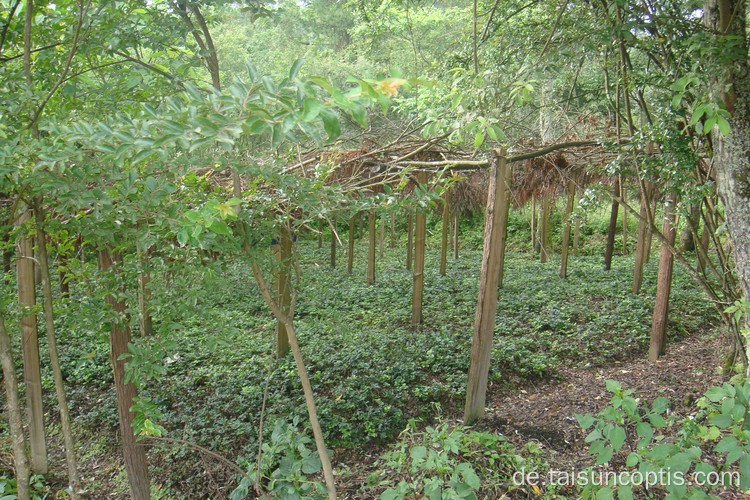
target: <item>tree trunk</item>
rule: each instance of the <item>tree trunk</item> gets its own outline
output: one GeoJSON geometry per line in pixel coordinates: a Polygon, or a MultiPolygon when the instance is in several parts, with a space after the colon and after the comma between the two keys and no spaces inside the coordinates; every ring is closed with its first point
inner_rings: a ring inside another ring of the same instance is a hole
{"type": "Polygon", "coordinates": [[[531,236],[532,248],[532,252],[538,252],[539,248],[538,243],[538,238],[536,233],[537,203],[536,194],[535,190],[532,194],[532,202],[530,222],[531,236]]]}
{"type": "Polygon", "coordinates": [[[408,217],[407,240],[406,270],[411,270],[413,261],[413,250],[414,244],[413,244],[414,210],[411,208],[409,208],[408,217]]]}
{"type": "MultiPolygon", "coordinates": [[[[661,246],[656,298],[655,302],[649,351],[649,360],[656,361],[658,357],[664,354],[666,349],[666,329],[668,317],[669,299],[671,287],[674,257],[668,245],[662,244],[661,246]]],[[[675,228],[676,216],[676,195],[671,194],[665,208],[665,214],[662,229],[662,233],[672,246],[674,244],[676,232],[675,228]]]]}
{"type": "Polygon", "coordinates": [[[474,324],[470,363],[467,379],[466,401],[464,413],[464,425],[472,425],[476,420],[484,415],[487,385],[494,330],[497,311],[497,298],[498,294],[497,281],[499,274],[498,270],[500,265],[499,251],[500,230],[496,222],[501,216],[500,205],[497,201],[503,182],[501,174],[505,161],[504,153],[493,151],[491,157],[484,235],[484,245],[480,278],[477,308],[474,324]]]}
{"type": "Polygon", "coordinates": [[[573,239],[573,255],[577,257],[579,253],[579,243],[580,223],[580,219],[576,219],[575,223],[573,239]]]}
{"type": "Polygon", "coordinates": [[[498,188],[497,192],[499,208],[499,219],[495,220],[500,236],[497,249],[499,264],[497,283],[498,288],[502,288],[504,279],[504,263],[506,251],[507,233],[507,227],[511,197],[510,185],[512,181],[510,165],[504,160],[499,163],[500,177],[499,181],[501,184],[498,188]]]}
{"type": "Polygon", "coordinates": [[[357,213],[350,218],[349,223],[348,246],[348,263],[347,267],[348,275],[352,273],[353,269],[354,247],[354,236],[355,226],[357,215],[357,213]]]}
{"type": "Polygon", "coordinates": [[[318,245],[318,249],[322,249],[323,240],[323,236],[322,231],[323,230],[322,219],[318,219],[317,237],[318,245]]]}
{"type": "Polygon", "coordinates": [[[384,253],[385,239],[385,219],[381,216],[379,225],[378,250],[379,258],[383,259],[382,258],[384,253]]]}
{"type": "MultiPolygon", "coordinates": [[[[610,270],[613,256],[616,231],[616,227],[618,216],[619,204],[613,197],[611,208],[610,221],[608,231],[605,253],[604,270],[610,270]]],[[[615,196],[619,195],[619,178],[615,177],[613,189],[613,192],[615,196]]]]}
{"type": "MultiPolygon", "coordinates": [[[[41,374],[38,341],[37,318],[33,311],[36,304],[33,238],[20,233],[17,240],[16,255],[17,281],[19,302],[23,312],[20,320],[22,332],[23,373],[26,392],[27,416],[30,437],[31,459],[31,471],[36,474],[46,474],[48,470],[48,462],[45,438],[44,411],[42,403],[41,374]]],[[[16,222],[19,227],[25,225],[31,220],[31,210],[24,209],[16,222]]]]}
{"type": "Polygon", "coordinates": [[[453,230],[454,232],[453,237],[454,241],[453,246],[454,256],[454,260],[459,260],[459,212],[458,207],[455,207],[454,212],[454,217],[453,230]]]}
{"type": "MultiPolygon", "coordinates": [[[[426,228],[426,211],[423,209],[417,209],[415,219],[415,242],[413,278],[413,287],[412,308],[411,325],[412,329],[416,329],[422,322],[422,308],[424,277],[425,246],[426,228]]],[[[427,181],[427,175],[424,171],[417,174],[417,180],[419,184],[424,186],[427,181]]]]}
{"type": "Polygon", "coordinates": [[[443,201],[441,237],[441,248],[440,261],[439,274],[443,276],[446,275],[448,242],[449,238],[450,218],[450,213],[451,193],[448,189],[444,194],[443,201]]]}
{"type": "MultiPolygon", "coordinates": [[[[285,222],[279,229],[278,245],[276,245],[276,256],[279,267],[278,273],[277,284],[278,301],[283,312],[288,315],[290,314],[291,304],[291,286],[292,264],[292,237],[289,222],[285,222]]],[[[286,324],[282,320],[277,320],[276,331],[276,349],[275,354],[277,359],[286,355],[289,350],[289,342],[286,324]]]]}
{"type": "Polygon", "coordinates": [[[45,227],[45,218],[40,199],[34,199],[34,212],[37,228],[37,234],[40,244],[38,248],[39,264],[43,294],[43,304],[50,366],[52,370],[60,416],[61,428],[64,443],[70,490],[73,499],[80,498],[79,492],[81,491],[77,468],[77,462],[75,454],[76,447],[72,431],[65,387],[57,349],[54,322],[53,300],[49,266],[49,260],[46,245],[47,237],[45,227]]]}
{"type": "Polygon", "coordinates": [[[389,247],[392,249],[396,248],[395,225],[395,213],[392,209],[390,212],[390,242],[389,247]]]}
{"type": "Polygon", "coordinates": [[[27,459],[21,406],[18,385],[18,379],[12,351],[11,340],[6,328],[3,313],[0,309],[0,357],[5,385],[9,433],[11,440],[17,485],[18,500],[30,500],[29,478],[30,474],[29,464],[27,459]]]}
{"type": "Polygon", "coordinates": [[[337,232],[337,221],[334,216],[331,220],[331,229],[330,252],[330,266],[334,269],[336,266],[336,253],[338,241],[337,232]]]}
{"type": "Polygon", "coordinates": [[[375,282],[375,271],[376,249],[376,215],[374,210],[370,210],[368,216],[369,235],[368,254],[367,284],[369,287],[375,282]]]}
{"type": "Polygon", "coordinates": [[[564,230],[562,244],[561,266],[560,273],[561,278],[567,278],[568,248],[570,240],[571,226],[570,219],[574,206],[576,187],[575,181],[571,179],[568,184],[568,197],[564,221],[564,230]]]}
{"type": "MultiPolygon", "coordinates": [[[[112,329],[110,335],[110,358],[113,369],[119,420],[119,426],[123,447],[123,452],[130,489],[133,500],[150,500],[150,480],[146,456],[145,447],[138,444],[132,428],[132,424],[135,414],[130,411],[138,394],[135,386],[132,382],[125,384],[125,361],[120,357],[129,353],[128,346],[131,340],[130,330],[125,319],[126,311],[126,304],[114,294],[109,294],[105,300],[112,308],[118,317],[112,323],[112,329]]],[[[111,254],[107,248],[99,251],[99,264],[101,271],[106,272],[116,265],[121,265],[122,258],[116,253],[111,254]]],[[[121,273],[120,269],[115,269],[114,273],[121,273]]]]}
{"type": "MultiPolygon", "coordinates": [[[[649,198],[650,202],[650,221],[656,221],[656,211],[658,200],[658,189],[656,185],[650,185],[650,196],[649,198]]],[[[649,262],[651,253],[653,234],[650,225],[647,229],[646,241],[644,251],[644,257],[643,259],[644,263],[649,262]]]]}

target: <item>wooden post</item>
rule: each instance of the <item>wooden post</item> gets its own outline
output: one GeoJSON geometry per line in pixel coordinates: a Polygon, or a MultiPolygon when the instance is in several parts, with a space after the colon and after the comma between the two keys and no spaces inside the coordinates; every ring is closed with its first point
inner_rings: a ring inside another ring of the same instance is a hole
{"type": "Polygon", "coordinates": [[[502,288],[504,279],[504,262],[506,250],[507,227],[511,197],[510,185],[512,180],[510,166],[505,160],[499,163],[500,175],[500,180],[501,184],[498,188],[498,198],[497,202],[500,206],[499,218],[496,222],[498,225],[498,229],[500,236],[498,252],[499,265],[498,282],[498,288],[502,288]]]}
{"type": "Polygon", "coordinates": [[[647,191],[643,189],[640,206],[640,217],[638,229],[638,234],[635,255],[634,273],[633,277],[632,292],[636,294],[640,292],[642,284],[643,272],[643,267],[645,262],[648,226],[648,214],[650,203],[646,195],[647,191]]]}
{"type": "MultiPolygon", "coordinates": [[[[415,217],[415,242],[413,278],[412,312],[411,321],[411,326],[414,330],[422,321],[422,304],[424,277],[425,244],[426,230],[426,211],[423,209],[417,209],[415,217]]],[[[427,176],[426,172],[419,172],[417,175],[417,180],[420,185],[425,185],[427,181],[427,176]]]]}
{"type": "Polygon", "coordinates": [[[549,195],[543,195],[542,204],[542,208],[540,212],[539,235],[539,240],[540,262],[545,263],[547,262],[549,254],[549,243],[548,243],[550,203],[549,195]]]}
{"type": "MultiPolygon", "coordinates": [[[[277,291],[278,301],[282,310],[286,315],[290,314],[291,304],[291,286],[292,264],[292,236],[289,222],[285,222],[279,229],[278,244],[276,245],[276,256],[279,266],[277,282],[277,291]]],[[[286,325],[281,321],[277,320],[276,331],[276,344],[275,355],[277,359],[281,358],[287,354],[289,350],[289,340],[286,325]]]]}
{"type": "MultiPolygon", "coordinates": [[[[22,354],[24,383],[26,391],[27,423],[29,430],[31,458],[30,463],[32,472],[38,474],[46,474],[48,470],[48,461],[45,436],[44,415],[44,410],[42,402],[42,392],[37,320],[34,310],[36,302],[36,292],[34,249],[33,237],[19,234],[16,249],[16,273],[18,292],[18,298],[22,311],[20,321],[22,332],[22,354]]],[[[31,220],[31,211],[24,209],[16,222],[16,226],[24,226],[31,220]]]]}
{"type": "Polygon", "coordinates": [[[407,240],[406,270],[411,270],[413,261],[413,237],[414,215],[414,209],[409,207],[408,217],[407,240]]]}
{"type": "MultiPolygon", "coordinates": [[[[145,447],[138,443],[133,431],[132,424],[135,414],[130,411],[137,396],[137,390],[133,382],[125,383],[125,361],[120,357],[129,353],[128,346],[131,340],[130,330],[126,323],[123,319],[126,313],[126,303],[112,292],[106,297],[106,301],[113,309],[118,318],[111,323],[110,344],[110,360],[113,368],[119,420],[119,427],[123,448],[124,459],[132,498],[136,500],[150,500],[150,482],[145,447]]],[[[99,251],[99,266],[102,271],[106,272],[115,265],[121,265],[122,259],[117,253],[112,253],[106,248],[99,251]]]]}
{"type": "Polygon", "coordinates": [[[443,199],[442,224],[441,239],[441,252],[439,273],[443,276],[446,274],[448,242],[449,238],[450,218],[450,213],[451,191],[446,189],[443,199]]]}
{"type": "MultiPolygon", "coordinates": [[[[655,302],[649,350],[649,360],[653,362],[666,352],[666,331],[674,258],[668,246],[664,242],[661,246],[659,267],[657,283],[657,292],[655,302]]],[[[662,233],[671,245],[674,245],[676,232],[676,194],[671,194],[665,208],[664,220],[662,229],[662,233]]]]}
{"type": "Polygon", "coordinates": [[[568,248],[570,240],[571,226],[570,217],[573,212],[576,189],[575,181],[571,179],[568,184],[568,197],[564,221],[564,228],[562,246],[560,278],[567,278],[568,248]]]}
{"type": "MultiPolygon", "coordinates": [[[[610,220],[606,245],[605,253],[604,270],[610,270],[614,249],[614,245],[617,219],[618,217],[619,203],[613,198],[611,208],[610,220]]],[[[615,177],[613,189],[613,194],[618,195],[620,191],[619,186],[619,178],[615,177]]]]}
{"type": "Polygon", "coordinates": [[[489,367],[497,309],[497,300],[498,292],[497,283],[500,261],[498,252],[501,235],[496,221],[500,218],[500,204],[496,202],[502,183],[502,165],[505,161],[504,153],[494,150],[491,155],[487,205],[486,210],[484,236],[484,245],[479,286],[478,300],[473,332],[470,365],[467,379],[466,402],[464,414],[464,425],[471,425],[484,414],[489,367]]]}
{"type": "Polygon", "coordinates": [[[369,286],[373,284],[375,280],[375,264],[376,242],[376,216],[374,210],[370,210],[368,215],[369,229],[368,263],[367,276],[367,285],[369,286]]]}
{"type": "Polygon", "coordinates": [[[354,244],[354,236],[357,213],[350,218],[349,223],[348,246],[348,263],[347,270],[350,275],[353,270],[354,244]]]}
{"type": "Polygon", "coordinates": [[[334,269],[336,266],[336,251],[338,242],[337,229],[337,221],[335,217],[331,217],[331,229],[330,252],[330,266],[334,269]]]}

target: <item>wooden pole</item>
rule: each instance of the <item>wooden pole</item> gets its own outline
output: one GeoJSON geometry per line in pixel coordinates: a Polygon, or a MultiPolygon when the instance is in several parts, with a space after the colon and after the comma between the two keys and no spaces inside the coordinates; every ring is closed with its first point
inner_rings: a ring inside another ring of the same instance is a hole
{"type": "Polygon", "coordinates": [[[337,232],[337,221],[335,217],[331,217],[331,229],[330,252],[330,266],[334,269],[336,266],[336,253],[338,241],[337,232]]]}
{"type": "Polygon", "coordinates": [[[532,202],[530,222],[532,248],[532,252],[536,252],[538,249],[538,242],[536,232],[536,226],[535,228],[537,213],[536,207],[537,203],[535,190],[532,194],[532,202]]]}
{"type": "Polygon", "coordinates": [[[374,210],[370,210],[368,215],[369,229],[368,263],[367,276],[367,285],[369,286],[373,284],[375,280],[376,233],[376,216],[374,210]]]}
{"type": "Polygon", "coordinates": [[[347,270],[350,275],[353,270],[354,246],[354,239],[355,225],[357,217],[357,213],[350,218],[349,223],[348,246],[348,261],[347,270]]]}
{"type": "MultiPolygon", "coordinates": [[[[291,308],[291,287],[292,265],[292,240],[291,229],[287,221],[279,229],[278,245],[276,245],[276,256],[279,267],[277,282],[277,291],[278,301],[283,312],[288,315],[291,308]]],[[[276,344],[275,355],[277,359],[281,358],[287,354],[289,350],[289,339],[286,325],[281,321],[277,319],[276,332],[276,344]]]]}
{"type": "Polygon", "coordinates": [[[573,239],[573,255],[577,257],[579,253],[579,243],[580,223],[580,219],[576,219],[575,223],[573,239]]]}
{"type": "MultiPolygon", "coordinates": [[[[623,255],[627,255],[628,251],[628,212],[624,209],[622,213],[623,233],[623,255]]],[[[622,175],[620,175],[620,196],[623,202],[623,203],[627,203],[627,186],[623,179],[622,175]]]]}
{"type": "Polygon", "coordinates": [[[649,206],[650,204],[646,194],[645,188],[641,197],[640,210],[640,217],[638,229],[638,234],[635,255],[634,272],[633,277],[632,292],[636,294],[640,292],[642,284],[643,274],[643,268],[645,261],[647,239],[648,215],[649,206]]]}
{"type": "Polygon", "coordinates": [[[464,425],[471,425],[484,414],[489,367],[497,309],[498,279],[500,262],[498,249],[501,236],[498,226],[495,222],[500,218],[500,205],[497,200],[502,184],[502,165],[505,161],[504,153],[494,150],[491,156],[490,170],[484,234],[484,245],[479,286],[478,300],[473,332],[470,365],[467,378],[466,402],[464,413],[464,425]]]}
{"type": "Polygon", "coordinates": [[[451,218],[450,216],[451,190],[446,190],[443,197],[442,225],[441,238],[441,252],[439,273],[443,276],[446,274],[447,260],[447,256],[450,222],[451,218]]]}
{"type": "Polygon", "coordinates": [[[406,270],[411,270],[413,261],[413,244],[414,210],[411,208],[409,208],[408,217],[407,240],[406,270]]]}
{"type": "Polygon", "coordinates": [[[382,258],[384,253],[385,231],[385,219],[381,216],[379,226],[378,248],[379,258],[382,258]]]}
{"type": "MultiPolygon", "coordinates": [[[[657,282],[657,292],[655,302],[649,350],[649,360],[655,362],[666,350],[666,329],[668,318],[669,299],[671,288],[674,258],[667,244],[661,244],[660,258],[657,282]]],[[[665,212],[662,233],[668,241],[670,246],[674,245],[676,233],[676,194],[670,194],[669,199],[665,207],[665,212]]]]}
{"type": "Polygon", "coordinates": [[[571,179],[568,184],[568,197],[564,221],[564,228],[562,246],[560,278],[567,278],[568,248],[570,240],[571,228],[571,224],[570,217],[573,212],[576,189],[575,181],[571,179]]]}
{"type": "MultiPolygon", "coordinates": [[[[414,330],[422,321],[422,305],[424,278],[424,271],[426,224],[426,211],[423,209],[417,209],[415,217],[415,245],[414,258],[412,309],[411,326],[414,330]]],[[[425,185],[427,182],[427,173],[422,171],[417,174],[417,180],[420,185],[425,185]]]]}
{"type": "MultiPolygon", "coordinates": [[[[34,249],[33,237],[20,234],[17,241],[16,254],[16,274],[18,293],[18,298],[22,311],[20,322],[22,333],[22,352],[24,384],[26,389],[27,423],[29,430],[31,458],[30,463],[32,472],[38,474],[46,474],[48,470],[48,462],[45,435],[44,412],[42,397],[41,377],[37,319],[34,310],[36,303],[36,291],[34,249]]],[[[17,226],[24,226],[31,220],[31,210],[23,210],[16,223],[17,226]]]]}
{"type": "Polygon", "coordinates": [[[499,218],[496,222],[498,225],[498,229],[500,236],[498,252],[499,265],[498,280],[498,288],[502,288],[504,279],[504,264],[506,249],[507,231],[507,227],[511,197],[510,187],[511,183],[511,173],[510,164],[506,161],[499,163],[501,185],[498,188],[498,198],[497,202],[500,206],[499,218]]]}
{"type": "MultiPolygon", "coordinates": [[[[613,197],[611,208],[610,220],[606,245],[605,253],[604,270],[610,270],[614,249],[614,245],[619,206],[619,204],[613,197]]],[[[614,195],[619,195],[620,190],[619,187],[619,178],[615,176],[613,191],[614,195]]]]}

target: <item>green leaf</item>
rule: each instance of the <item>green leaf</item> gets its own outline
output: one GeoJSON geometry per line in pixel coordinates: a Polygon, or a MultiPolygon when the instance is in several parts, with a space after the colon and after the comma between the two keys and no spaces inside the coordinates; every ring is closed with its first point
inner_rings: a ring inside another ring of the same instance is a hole
{"type": "Polygon", "coordinates": [[[621,385],[619,382],[612,380],[606,380],[605,383],[607,391],[615,393],[616,392],[621,391],[621,385]]]}
{"type": "Polygon", "coordinates": [[[367,127],[368,121],[368,117],[366,108],[360,104],[356,103],[352,103],[351,108],[351,114],[353,118],[357,123],[363,127],[367,127]]]}
{"type": "Polygon", "coordinates": [[[293,80],[297,77],[300,68],[304,62],[304,58],[298,58],[293,64],[290,70],[289,75],[289,80],[293,80]]]}
{"type": "Polygon", "coordinates": [[[650,441],[653,435],[653,429],[651,425],[647,422],[640,422],[636,427],[636,431],[638,436],[647,440],[650,441]]]}
{"type": "Polygon", "coordinates": [[[729,123],[724,117],[720,116],[719,115],[717,122],[719,129],[720,133],[724,136],[728,136],[731,132],[731,128],[729,123]]]}
{"type": "Polygon", "coordinates": [[[629,467],[633,467],[637,465],[640,461],[640,457],[637,453],[633,452],[631,452],[628,456],[626,460],[626,466],[629,467]]]}
{"type": "Polygon", "coordinates": [[[302,466],[302,472],[306,474],[315,474],[319,472],[322,468],[321,461],[317,452],[309,454],[306,458],[302,466]]]}
{"type": "Polygon", "coordinates": [[[208,224],[208,229],[217,234],[224,235],[230,235],[231,233],[230,229],[224,221],[215,219],[208,224]]]}
{"type": "Polygon", "coordinates": [[[341,132],[338,117],[335,112],[327,109],[320,109],[320,116],[323,120],[324,128],[328,136],[329,141],[336,140],[334,139],[338,138],[341,132]]]}
{"type": "Polygon", "coordinates": [[[704,134],[709,134],[714,127],[717,123],[719,117],[718,114],[714,113],[707,118],[704,124],[704,134]]]}
{"type": "Polygon", "coordinates": [[[597,490],[596,497],[595,495],[596,500],[614,500],[614,493],[612,489],[608,487],[602,487],[598,492],[597,490]]]}
{"type": "Polygon", "coordinates": [[[427,455],[427,451],[426,447],[422,446],[415,446],[410,449],[410,456],[413,461],[417,463],[424,461],[427,455]]]}
{"type": "Polygon", "coordinates": [[[632,500],[633,498],[632,487],[628,485],[624,485],[626,486],[620,486],[617,490],[617,496],[619,500],[632,500]]]}
{"type": "Polygon", "coordinates": [[[608,438],[614,449],[614,450],[619,452],[622,447],[624,443],[626,438],[626,434],[624,428],[620,426],[615,426],[610,432],[608,438]]]}
{"type": "Polygon", "coordinates": [[[750,490],[750,454],[746,454],[742,458],[739,464],[740,474],[740,488],[744,491],[750,490]]]}
{"type": "Polygon", "coordinates": [[[613,447],[606,447],[601,451],[600,451],[596,460],[595,465],[601,465],[610,461],[612,458],[614,451],[613,447]]]}
{"type": "Polygon", "coordinates": [[[677,471],[685,473],[689,469],[692,462],[691,458],[689,457],[687,453],[681,452],[675,455],[666,461],[665,466],[671,471],[677,471]]]}
{"type": "Polygon", "coordinates": [[[474,143],[474,147],[477,148],[481,147],[481,146],[484,142],[485,136],[484,132],[480,130],[481,131],[478,131],[475,137],[474,143]]]}
{"type": "Polygon", "coordinates": [[[734,421],[730,415],[724,414],[720,414],[710,418],[710,422],[720,428],[726,428],[732,425],[734,421]]]}
{"type": "Polygon", "coordinates": [[[584,414],[586,415],[579,414],[575,414],[574,416],[578,422],[580,426],[584,429],[591,427],[596,421],[595,417],[590,414],[584,414]]]}
{"type": "Polygon", "coordinates": [[[323,107],[323,103],[316,99],[306,98],[304,104],[302,118],[303,121],[307,122],[311,121],[316,118],[323,107]]]}

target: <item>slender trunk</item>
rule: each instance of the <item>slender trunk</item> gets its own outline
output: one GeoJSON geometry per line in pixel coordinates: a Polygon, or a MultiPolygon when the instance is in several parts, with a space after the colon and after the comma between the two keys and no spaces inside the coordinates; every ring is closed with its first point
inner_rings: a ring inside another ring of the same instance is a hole
{"type": "Polygon", "coordinates": [[[638,234],[638,238],[635,255],[634,274],[633,278],[632,291],[636,294],[640,292],[642,284],[643,274],[643,269],[645,262],[648,227],[648,212],[650,204],[646,195],[647,191],[644,189],[641,199],[640,210],[640,216],[638,234]]]}
{"type": "Polygon", "coordinates": [[[139,328],[141,336],[151,336],[153,333],[153,321],[149,305],[151,301],[151,290],[149,286],[150,280],[150,272],[140,272],[137,279],[139,291],[138,296],[139,318],[139,328]]]}
{"type": "MultiPolygon", "coordinates": [[[[668,245],[662,244],[661,246],[656,298],[655,302],[649,351],[649,360],[656,361],[666,351],[666,329],[668,318],[669,299],[671,287],[674,257],[668,245]]],[[[662,233],[670,245],[674,244],[676,232],[675,228],[676,218],[676,196],[671,194],[665,208],[665,214],[662,229],[662,233]]]]}
{"type": "Polygon", "coordinates": [[[379,246],[378,253],[380,258],[382,259],[384,252],[385,228],[385,219],[381,216],[379,225],[378,248],[379,246]]]}
{"type": "Polygon", "coordinates": [[[411,208],[409,208],[408,217],[407,240],[406,270],[411,270],[413,261],[413,242],[414,210],[411,208]]]}
{"type": "Polygon", "coordinates": [[[444,193],[443,202],[442,219],[441,242],[441,246],[440,263],[439,274],[443,276],[446,275],[448,242],[449,238],[450,218],[450,211],[451,193],[449,190],[444,193]]]}
{"type": "Polygon", "coordinates": [[[614,249],[616,231],[616,227],[618,215],[619,205],[615,198],[619,195],[619,178],[615,177],[613,189],[614,196],[611,207],[610,219],[606,245],[604,264],[604,270],[610,270],[614,249]]]}
{"type": "MultiPolygon", "coordinates": [[[[17,282],[19,302],[23,312],[21,319],[22,333],[23,373],[26,392],[27,415],[29,429],[31,453],[31,471],[36,474],[46,474],[48,470],[48,463],[45,436],[44,413],[42,402],[41,376],[38,339],[37,318],[33,311],[36,304],[34,254],[32,237],[19,234],[16,251],[17,282]]],[[[24,209],[18,219],[17,225],[22,226],[27,224],[31,218],[31,210],[24,209]]]]}
{"type": "MultiPolygon", "coordinates": [[[[655,185],[651,185],[650,188],[650,220],[655,222],[657,203],[658,203],[657,192],[657,188],[655,185]]],[[[645,263],[649,262],[651,253],[652,244],[653,236],[653,232],[650,225],[647,229],[647,233],[646,237],[643,262],[645,263]]]]}
{"type": "MultiPolygon", "coordinates": [[[[130,411],[137,396],[137,390],[133,382],[125,383],[125,361],[122,356],[128,354],[128,345],[131,341],[130,330],[125,319],[126,313],[126,303],[111,292],[106,299],[107,304],[113,309],[117,317],[112,321],[110,337],[110,358],[114,374],[114,380],[117,398],[117,406],[124,459],[131,493],[133,500],[150,500],[150,481],[145,448],[138,443],[134,434],[132,425],[135,414],[130,411]]],[[[104,273],[116,266],[121,265],[122,259],[117,253],[112,253],[107,249],[101,249],[99,253],[99,266],[104,273]]],[[[114,269],[115,273],[119,274],[122,270],[114,269]]]]}
{"type": "MultiPolygon", "coordinates": [[[[426,231],[426,211],[422,209],[417,209],[415,217],[415,242],[413,278],[413,287],[412,308],[411,325],[414,330],[422,321],[422,306],[424,278],[425,241],[426,231]]],[[[418,172],[417,177],[418,183],[425,186],[427,179],[425,172],[418,172]]]]}
{"type": "Polygon", "coordinates": [[[353,215],[349,221],[348,247],[348,263],[347,270],[350,275],[353,270],[354,246],[354,237],[355,226],[357,215],[353,215]]]}
{"type": "Polygon", "coordinates": [[[503,154],[493,150],[491,157],[484,235],[484,245],[479,286],[478,300],[474,325],[470,364],[467,380],[466,400],[464,414],[464,425],[471,425],[484,414],[489,368],[497,310],[497,298],[498,294],[497,281],[499,275],[498,270],[500,263],[498,252],[501,235],[496,222],[500,217],[500,204],[496,203],[499,192],[502,188],[502,170],[505,159],[503,154]]]}
{"type": "Polygon", "coordinates": [[[576,187],[575,181],[571,179],[568,184],[568,197],[565,214],[564,223],[564,230],[562,244],[561,266],[560,273],[561,278],[567,278],[568,248],[570,240],[571,226],[570,216],[571,216],[574,206],[576,187]]]}
{"type": "Polygon", "coordinates": [[[546,263],[549,255],[548,252],[549,247],[548,243],[550,202],[549,196],[545,195],[542,201],[542,208],[540,212],[539,235],[539,241],[540,263],[546,263]]]}
{"type": "Polygon", "coordinates": [[[537,203],[535,190],[532,194],[532,202],[530,222],[531,236],[532,248],[532,252],[538,252],[538,241],[536,233],[536,226],[535,228],[537,213],[536,207],[537,203]]]}
{"type": "MultiPolygon", "coordinates": [[[[623,238],[623,255],[627,255],[629,250],[628,249],[628,215],[627,210],[623,210],[622,215],[623,230],[622,234],[623,238]]],[[[620,177],[620,196],[623,202],[623,203],[627,203],[627,188],[626,184],[623,180],[622,174],[620,177]]]]}
{"type": "Polygon", "coordinates": [[[361,240],[363,237],[363,233],[364,217],[362,213],[360,211],[359,218],[359,239],[361,240]]]}
{"type": "Polygon", "coordinates": [[[369,235],[368,252],[367,286],[369,286],[373,284],[375,280],[375,269],[376,247],[376,216],[374,211],[370,209],[368,216],[369,235]]]}
{"type": "MultiPolygon", "coordinates": [[[[331,462],[324,441],[320,424],[318,419],[314,396],[297,337],[292,318],[286,315],[274,300],[263,278],[262,273],[257,263],[253,262],[252,267],[254,276],[264,299],[278,321],[283,322],[289,335],[289,342],[303,389],[310,422],[313,432],[317,450],[320,458],[327,489],[329,500],[336,500],[336,489],[331,462]]],[[[245,239],[245,251],[249,252],[249,242],[245,239]]]]}
{"type": "Polygon", "coordinates": [[[43,304],[49,357],[54,380],[57,400],[59,408],[61,427],[65,449],[69,483],[72,498],[77,499],[81,490],[78,474],[75,452],[76,448],[73,436],[65,387],[57,349],[54,322],[53,300],[47,248],[45,243],[47,239],[46,231],[44,225],[45,218],[40,199],[34,199],[34,215],[37,226],[37,237],[41,244],[38,248],[39,262],[43,295],[43,304]]]}
{"type": "Polygon", "coordinates": [[[322,249],[323,239],[322,228],[323,230],[322,219],[319,218],[318,221],[317,236],[318,234],[318,249],[322,249]]]}
{"type": "Polygon", "coordinates": [[[336,265],[336,261],[337,239],[338,239],[337,232],[337,221],[335,217],[331,219],[331,229],[330,252],[330,266],[334,269],[336,265]]]}
{"type": "Polygon", "coordinates": [[[17,485],[18,500],[30,500],[29,478],[30,474],[29,464],[27,459],[21,406],[18,385],[18,379],[12,351],[11,340],[6,328],[3,313],[0,309],[0,357],[5,385],[9,432],[11,440],[17,485]]]}
{"type": "MultiPolygon", "coordinates": [[[[277,291],[279,304],[286,315],[290,314],[291,304],[292,246],[292,240],[291,229],[286,221],[279,229],[279,242],[277,246],[276,255],[279,268],[277,282],[277,291]]],[[[287,328],[285,323],[281,320],[277,320],[276,331],[276,357],[280,358],[286,355],[289,350],[289,341],[287,328]]]]}

